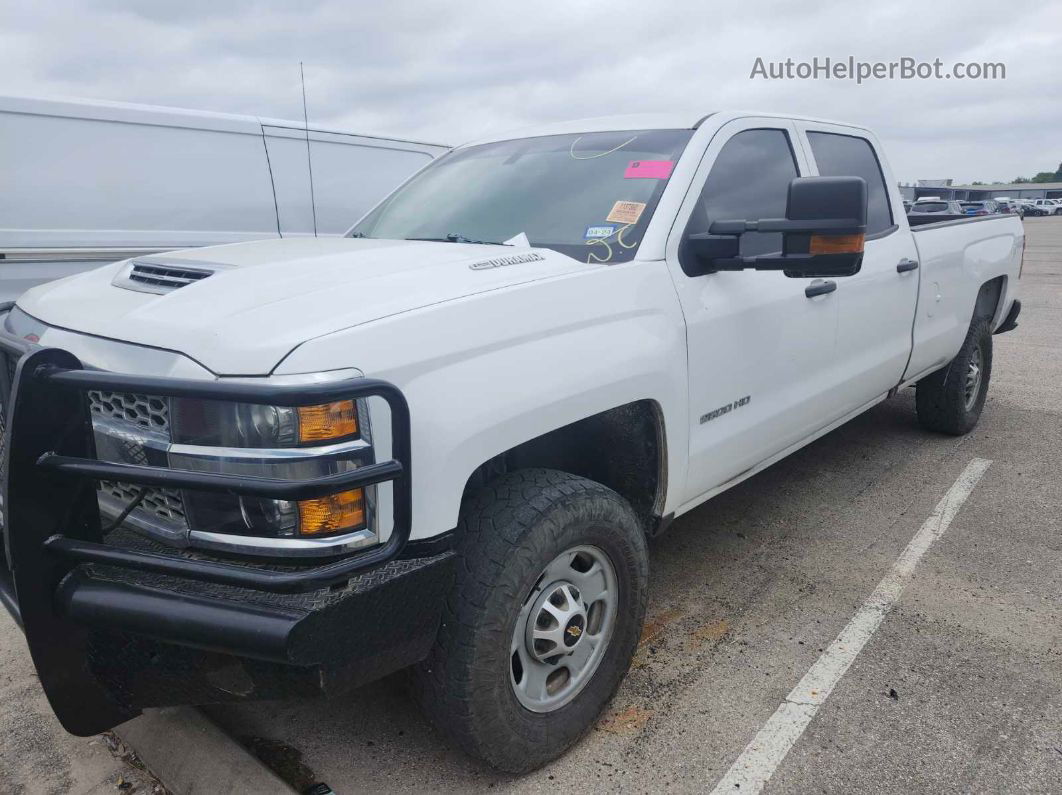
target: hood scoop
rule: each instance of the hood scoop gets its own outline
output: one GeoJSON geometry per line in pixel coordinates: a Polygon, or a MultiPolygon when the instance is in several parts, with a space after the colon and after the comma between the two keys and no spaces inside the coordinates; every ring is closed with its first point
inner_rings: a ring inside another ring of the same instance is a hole
{"type": "MultiPolygon", "coordinates": [[[[584,263],[546,248],[522,249],[488,245],[371,239],[297,237],[265,240],[139,256],[36,287],[19,297],[18,307],[38,321],[77,333],[181,353],[213,373],[228,376],[256,376],[268,374],[294,350],[340,331],[360,336],[357,327],[416,312],[461,299],[541,281],[566,278],[608,267],[601,263],[584,263]],[[531,253],[538,255],[534,261],[523,261],[531,253]]],[[[430,320],[410,320],[414,329],[430,320]]]]}
{"type": "Polygon", "coordinates": [[[216,270],[232,267],[221,263],[209,263],[168,258],[153,258],[132,261],[120,270],[111,283],[117,287],[142,292],[157,294],[164,294],[200,281],[212,275],[216,270]]]}

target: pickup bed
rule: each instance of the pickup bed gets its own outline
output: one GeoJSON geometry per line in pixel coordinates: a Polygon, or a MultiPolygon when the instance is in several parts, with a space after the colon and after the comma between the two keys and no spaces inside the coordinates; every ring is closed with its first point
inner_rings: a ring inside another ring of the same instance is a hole
{"type": "Polygon", "coordinates": [[[339,239],[268,240],[136,258],[30,290],[2,315],[5,566],[0,566],[0,596],[22,625],[44,689],[65,728],[80,735],[102,731],[150,706],[334,693],[405,668],[428,715],[467,751],[504,770],[525,771],[558,756],[586,731],[615,692],[637,647],[647,599],[647,540],[679,516],[908,386],[917,388],[917,420],[931,432],[966,434],[982,413],[992,367],[992,334],[1015,328],[1024,234],[1014,215],[948,220],[910,228],[882,149],[872,132],[846,124],[764,114],[717,113],[702,117],[644,116],[578,121],[460,147],[419,171],[339,239]]]}

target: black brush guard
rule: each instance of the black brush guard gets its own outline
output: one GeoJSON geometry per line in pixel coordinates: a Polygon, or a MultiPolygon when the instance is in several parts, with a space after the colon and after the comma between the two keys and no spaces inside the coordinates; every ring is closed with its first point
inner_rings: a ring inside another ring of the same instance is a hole
{"type": "MultiPolygon", "coordinates": [[[[134,376],[86,370],[74,355],[61,349],[41,347],[0,331],[0,350],[17,361],[17,368],[0,373],[0,394],[6,407],[3,493],[5,565],[0,565],[0,600],[22,626],[43,687],[59,720],[73,734],[92,734],[133,717],[150,704],[102,680],[90,644],[99,645],[99,631],[116,630],[184,649],[210,650],[256,665],[302,666],[324,685],[324,667],[339,658],[345,670],[363,662],[361,681],[413,662],[425,654],[438,623],[438,611],[402,591],[410,587],[440,595],[452,570],[452,552],[418,560],[399,560],[411,528],[410,431],[408,406],[400,390],[390,383],[366,378],[298,386],[134,376]],[[87,389],[289,406],[377,396],[390,406],[393,459],[313,480],[294,481],[101,462],[96,460],[87,389]],[[322,565],[278,570],[189,556],[162,554],[104,543],[96,493],[96,479],[289,500],[306,499],[388,481],[393,484],[393,530],[385,544],[322,565]],[[293,610],[278,596],[276,605],[231,597],[251,590],[268,594],[301,594],[345,586],[355,593],[356,610],[293,610]],[[134,579],[92,576],[96,570],[118,570],[134,579]],[[184,588],[157,587],[175,578],[184,588]],[[148,588],[136,581],[137,576],[148,577],[148,588]]],[[[119,670],[125,663],[118,657],[102,667],[119,670]]]]}

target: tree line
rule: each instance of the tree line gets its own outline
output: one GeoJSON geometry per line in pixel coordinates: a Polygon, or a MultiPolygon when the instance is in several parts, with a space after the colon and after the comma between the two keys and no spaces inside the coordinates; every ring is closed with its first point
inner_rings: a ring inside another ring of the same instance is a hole
{"type": "MultiPolygon", "coordinates": [[[[1011,183],[1039,183],[1062,182],[1062,162],[1056,171],[1045,171],[1037,173],[1034,177],[1030,178],[1026,177],[1018,177],[1012,180],[1011,183]]],[[[1010,184],[997,181],[989,183],[978,181],[972,183],[972,185],[993,185],[1010,184]]]]}

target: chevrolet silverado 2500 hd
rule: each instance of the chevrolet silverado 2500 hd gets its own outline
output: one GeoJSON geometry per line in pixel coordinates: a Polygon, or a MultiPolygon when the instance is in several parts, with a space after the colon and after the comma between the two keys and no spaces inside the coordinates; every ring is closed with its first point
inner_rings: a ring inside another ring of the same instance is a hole
{"type": "Polygon", "coordinates": [[[918,420],[931,431],[962,435],[976,424],[984,403],[992,367],[992,335],[1015,327],[1024,229],[1013,215],[965,218],[910,227],[880,145],[871,131],[845,124],[764,114],[718,113],[702,117],[623,117],[562,124],[460,147],[419,171],[339,239],[268,240],[136,258],[30,290],[2,316],[5,566],[0,567],[0,594],[23,628],[44,690],[64,727],[81,735],[106,729],[149,706],[330,693],[406,668],[428,715],[469,752],[506,771],[528,770],[558,755],[585,732],[614,693],[638,643],[648,593],[646,540],[679,516],[906,387],[915,385],[918,420]]]}

